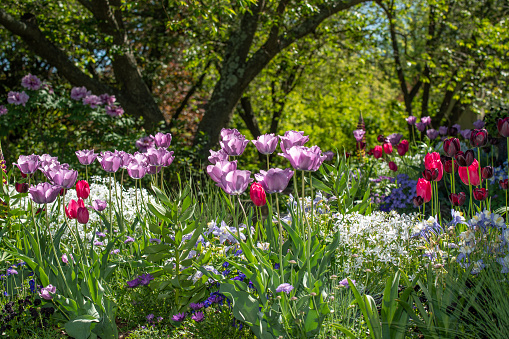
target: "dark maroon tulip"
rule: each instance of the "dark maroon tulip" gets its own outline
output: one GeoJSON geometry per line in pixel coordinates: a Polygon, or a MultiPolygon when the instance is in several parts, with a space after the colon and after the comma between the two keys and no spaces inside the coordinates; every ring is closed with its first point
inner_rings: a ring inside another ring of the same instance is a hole
{"type": "Polygon", "coordinates": [[[409,142],[406,140],[402,140],[397,146],[397,151],[400,156],[403,156],[408,152],[409,148],[409,142]]]}
{"type": "Polygon", "coordinates": [[[89,218],[89,213],[87,208],[83,207],[79,207],[77,210],[77,219],[80,224],[85,224],[88,222],[89,218]]]}
{"type": "Polygon", "coordinates": [[[15,186],[16,191],[19,193],[27,193],[29,188],[29,185],[26,183],[16,183],[15,186]]]}
{"type": "Polygon", "coordinates": [[[459,139],[455,138],[449,138],[444,141],[443,146],[444,152],[447,156],[451,157],[455,157],[456,153],[460,151],[461,148],[459,139]]]}
{"type": "Polygon", "coordinates": [[[463,205],[466,200],[466,195],[464,192],[461,192],[457,193],[453,193],[449,195],[449,198],[453,206],[459,206],[463,205]]]}
{"type": "Polygon", "coordinates": [[[491,166],[487,166],[483,168],[482,169],[481,171],[482,179],[490,179],[493,175],[493,168],[491,166]]]}
{"type": "Polygon", "coordinates": [[[499,181],[499,186],[500,184],[501,189],[507,190],[509,186],[509,181],[508,179],[504,179],[499,181]]]}
{"type": "Polygon", "coordinates": [[[481,201],[486,199],[487,195],[488,195],[488,191],[484,188],[475,188],[473,191],[474,200],[475,199],[481,201]]]}
{"type": "Polygon", "coordinates": [[[357,144],[357,148],[360,150],[362,150],[366,148],[366,143],[364,142],[358,142],[357,144]]]}
{"type": "Polygon", "coordinates": [[[428,181],[433,181],[438,178],[439,174],[439,173],[438,169],[434,168],[432,169],[425,169],[422,173],[423,177],[428,181]]]}
{"type": "Polygon", "coordinates": [[[444,168],[445,172],[450,173],[452,173],[453,169],[453,162],[454,164],[454,171],[457,172],[458,170],[458,165],[455,161],[451,159],[452,160],[446,160],[444,164],[444,168]]]}
{"type": "Polygon", "coordinates": [[[467,150],[467,151],[463,153],[464,152],[459,151],[456,155],[455,159],[459,166],[463,167],[467,167],[471,165],[473,163],[474,159],[474,154],[473,150],[467,150]]]}
{"type": "Polygon", "coordinates": [[[489,134],[488,139],[489,143],[494,146],[498,145],[500,141],[498,138],[493,137],[490,135],[489,134]]]}
{"type": "Polygon", "coordinates": [[[377,139],[378,141],[378,142],[382,143],[386,142],[386,137],[385,139],[384,135],[378,135],[377,139]]]}
{"type": "Polygon", "coordinates": [[[487,144],[488,140],[488,133],[486,129],[475,129],[471,131],[470,140],[470,142],[473,147],[483,147],[487,144]]]}
{"type": "Polygon", "coordinates": [[[449,127],[448,131],[448,135],[452,137],[456,136],[458,133],[459,132],[457,128],[455,127],[449,127]]]}
{"type": "Polygon", "coordinates": [[[497,125],[498,130],[499,134],[503,137],[509,137],[509,117],[505,117],[507,118],[500,119],[498,120],[497,125]]]}
{"type": "Polygon", "coordinates": [[[417,207],[421,206],[424,202],[423,198],[421,196],[417,196],[413,198],[413,203],[415,207],[417,207]]]}
{"type": "MultiPolygon", "coordinates": [[[[392,171],[396,172],[398,169],[397,165],[393,162],[392,161],[388,163],[389,169],[392,171]]],[[[434,169],[437,171],[437,177],[438,175],[438,170],[434,169]]]]}

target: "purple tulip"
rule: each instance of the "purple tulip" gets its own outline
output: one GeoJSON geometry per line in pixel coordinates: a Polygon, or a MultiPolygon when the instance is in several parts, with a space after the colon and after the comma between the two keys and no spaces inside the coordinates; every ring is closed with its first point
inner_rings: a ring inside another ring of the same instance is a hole
{"type": "Polygon", "coordinates": [[[460,134],[466,139],[470,139],[470,138],[472,131],[469,129],[464,129],[466,130],[461,130],[460,134]]]}
{"type": "Polygon", "coordinates": [[[237,169],[237,160],[230,162],[226,160],[225,160],[223,161],[218,161],[215,165],[211,165],[207,166],[207,173],[215,183],[221,183],[221,180],[224,175],[229,172],[237,169]]]}
{"type": "Polygon", "coordinates": [[[58,158],[59,157],[53,157],[48,154],[44,154],[40,156],[39,157],[40,166],[42,166],[46,164],[50,164],[58,163],[59,165],[58,158]]]}
{"type": "Polygon", "coordinates": [[[29,97],[23,90],[20,94],[20,92],[16,92],[10,91],[8,94],[7,99],[8,104],[21,105],[25,106],[29,99],[29,97]]]}
{"type": "Polygon", "coordinates": [[[19,156],[18,161],[19,162],[15,163],[20,170],[23,174],[33,174],[39,168],[40,162],[39,157],[34,154],[26,156],[22,155],[19,156]]]}
{"type": "Polygon", "coordinates": [[[59,186],[66,189],[72,188],[76,182],[78,174],[78,172],[74,170],[65,169],[60,166],[56,166],[53,168],[57,168],[55,172],[51,171],[51,179],[55,185],[59,186]]]}
{"type": "Polygon", "coordinates": [[[30,90],[38,90],[41,88],[42,84],[41,80],[38,77],[31,74],[27,74],[27,75],[23,77],[21,83],[22,87],[26,88],[30,90]]]}
{"type": "Polygon", "coordinates": [[[397,146],[398,145],[400,141],[403,136],[402,134],[396,133],[392,133],[394,134],[390,134],[387,138],[388,140],[393,146],[397,146]]]}
{"type": "Polygon", "coordinates": [[[101,152],[101,155],[97,157],[103,169],[104,170],[110,173],[114,173],[117,172],[120,167],[122,163],[122,159],[119,155],[109,151],[104,151],[106,152],[101,152]]]}
{"type": "Polygon", "coordinates": [[[3,105],[0,105],[0,116],[4,115],[8,113],[8,109],[3,105]]]}
{"type": "Polygon", "coordinates": [[[121,159],[121,165],[120,167],[124,169],[127,169],[128,165],[129,165],[133,158],[133,155],[130,154],[124,151],[118,151],[116,149],[114,153],[118,155],[121,159]]]}
{"type": "Polygon", "coordinates": [[[281,144],[280,142],[280,147],[284,154],[285,153],[292,147],[295,146],[302,146],[307,142],[309,141],[309,136],[304,136],[304,132],[302,131],[297,132],[297,131],[290,130],[285,132],[284,136],[280,136],[281,144]]]}
{"type": "Polygon", "coordinates": [[[138,149],[140,152],[145,153],[147,150],[148,149],[153,147],[154,145],[154,139],[150,136],[146,136],[141,138],[136,141],[135,145],[138,149]]]}
{"type": "Polygon", "coordinates": [[[474,128],[477,129],[481,129],[485,126],[485,122],[484,121],[479,119],[480,120],[478,120],[474,122],[473,123],[474,128]]]}
{"type": "Polygon", "coordinates": [[[158,166],[149,165],[147,170],[147,174],[152,175],[153,175],[160,172],[162,167],[158,166]]]}
{"type": "Polygon", "coordinates": [[[117,105],[109,105],[105,107],[105,109],[106,113],[112,117],[119,117],[123,115],[124,113],[124,109],[121,107],[117,105]]]}
{"type": "Polygon", "coordinates": [[[131,161],[127,167],[127,171],[129,176],[134,179],[142,179],[147,173],[147,166],[145,163],[141,163],[141,164],[135,161],[131,161]]]}
{"type": "Polygon", "coordinates": [[[248,186],[254,179],[250,178],[251,172],[246,170],[234,170],[227,173],[221,178],[221,183],[217,185],[222,188],[227,194],[233,195],[237,195],[241,194],[246,190],[248,186]]]}
{"type": "Polygon", "coordinates": [[[166,134],[158,132],[155,136],[150,135],[154,140],[156,146],[158,147],[167,148],[170,146],[172,139],[172,135],[169,133],[166,134]]]}
{"type": "Polygon", "coordinates": [[[446,135],[447,135],[448,131],[448,127],[446,126],[440,126],[439,129],[439,134],[443,136],[446,135]]]}
{"type": "Polygon", "coordinates": [[[94,210],[99,212],[104,210],[107,206],[107,203],[108,202],[97,199],[92,202],[92,207],[94,210]]]}
{"type": "Polygon", "coordinates": [[[94,95],[89,95],[82,99],[83,104],[86,105],[90,106],[92,108],[96,108],[101,105],[102,101],[101,100],[98,96],[94,95]]]}
{"type": "Polygon", "coordinates": [[[220,144],[222,149],[230,156],[236,156],[241,155],[244,151],[246,147],[250,140],[246,140],[245,136],[240,133],[237,129],[226,129],[222,128],[220,136],[221,136],[220,144]]]}
{"type": "Polygon", "coordinates": [[[279,139],[280,138],[273,133],[271,134],[265,134],[257,137],[257,140],[252,140],[252,142],[260,153],[265,155],[272,154],[275,150],[277,146],[279,139]]]}
{"type": "Polygon", "coordinates": [[[221,161],[228,160],[228,154],[222,149],[221,148],[218,152],[211,150],[208,151],[212,154],[208,157],[209,162],[213,164],[218,163],[216,162],[221,161]]]}
{"type": "Polygon", "coordinates": [[[80,100],[88,96],[89,95],[91,95],[91,92],[86,89],[86,87],[75,87],[71,89],[71,98],[74,100],[80,100]]]}
{"type": "Polygon", "coordinates": [[[54,186],[47,182],[44,182],[37,185],[38,186],[33,186],[29,188],[29,194],[31,198],[35,203],[40,204],[45,204],[54,202],[59,194],[61,189],[62,188],[58,186],[54,186]]]}
{"type": "Polygon", "coordinates": [[[94,162],[98,155],[93,151],[95,150],[79,150],[81,151],[76,151],[75,153],[80,163],[81,164],[86,166],[90,165],[94,162]]]}
{"type": "Polygon", "coordinates": [[[283,156],[289,160],[293,168],[297,170],[308,171],[316,171],[320,167],[324,160],[325,160],[326,156],[322,155],[319,146],[314,146],[310,148],[302,146],[292,146],[285,154],[280,153],[279,155],[283,156]]]}
{"type": "Polygon", "coordinates": [[[140,164],[142,164],[146,166],[148,166],[148,159],[145,153],[135,152],[131,158],[131,161],[134,161],[140,164]]]}
{"type": "Polygon", "coordinates": [[[417,118],[414,116],[410,116],[405,119],[409,125],[415,125],[416,123],[417,118]]]}
{"type": "Polygon", "coordinates": [[[423,132],[425,130],[426,126],[427,125],[421,122],[418,123],[415,124],[415,125],[417,129],[421,132],[423,132]]]}
{"type": "Polygon", "coordinates": [[[163,148],[149,148],[147,151],[147,158],[150,165],[159,167],[163,166],[164,167],[169,165],[167,164],[171,164],[174,158],[172,156],[174,152],[172,151],[168,151],[167,149],[163,148]]]}
{"type": "Polygon", "coordinates": [[[272,168],[267,171],[261,170],[259,174],[255,174],[255,178],[261,185],[266,193],[281,193],[287,186],[294,173],[289,167],[283,170],[279,168],[272,168]]]}
{"type": "Polygon", "coordinates": [[[56,293],[56,287],[50,284],[49,285],[43,288],[41,288],[40,297],[46,300],[52,300],[53,296],[51,295],[56,293]]]}
{"type": "Polygon", "coordinates": [[[433,140],[437,138],[439,134],[439,132],[437,130],[433,129],[428,129],[426,132],[427,135],[430,140],[433,140]]]}
{"type": "Polygon", "coordinates": [[[354,138],[355,138],[357,142],[362,142],[364,136],[366,132],[365,131],[361,129],[358,129],[353,131],[354,138]]]}
{"type": "Polygon", "coordinates": [[[421,123],[425,124],[426,125],[430,125],[431,123],[431,117],[427,116],[423,116],[425,117],[421,117],[421,123]]]}
{"type": "Polygon", "coordinates": [[[455,124],[451,126],[453,127],[451,128],[455,128],[458,132],[458,134],[461,130],[461,126],[459,124],[455,124]]]}

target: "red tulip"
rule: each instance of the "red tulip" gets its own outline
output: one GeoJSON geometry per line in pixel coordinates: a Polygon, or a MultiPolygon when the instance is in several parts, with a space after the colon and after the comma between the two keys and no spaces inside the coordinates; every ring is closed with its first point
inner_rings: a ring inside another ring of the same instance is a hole
{"type": "Polygon", "coordinates": [[[381,158],[383,154],[383,150],[382,146],[378,145],[374,147],[373,152],[373,156],[377,159],[381,158]]]}
{"type": "Polygon", "coordinates": [[[499,186],[500,184],[501,189],[507,190],[509,186],[509,181],[508,179],[504,179],[499,181],[499,186]]]}
{"type": "Polygon", "coordinates": [[[417,196],[420,196],[424,201],[425,202],[429,202],[431,199],[431,193],[432,195],[431,188],[431,182],[424,179],[425,178],[419,178],[416,187],[416,192],[417,196]]]}
{"type": "Polygon", "coordinates": [[[449,138],[444,141],[443,146],[444,152],[447,156],[451,157],[455,157],[457,152],[460,151],[461,148],[459,139],[455,138],[449,138]]]}
{"type": "Polygon", "coordinates": [[[453,169],[453,163],[454,165],[454,171],[457,172],[459,167],[457,163],[453,160],[447,160],[444,165],[444,171],[448,173],[452,173],[453,169]]]}
{"type": "Polygon", "coordinates": [[[498,130],[499,134],[503,137],[509,137],[509,117],[505,117],[507,118],[500,119],[498,120],[497,125],[498,130]]]}
{"type": "Polygon", "coordinates": [[[466,167],[459,167],[458,172],[461,179],[464,184],[467,185],[469,184],[468,178],[470,178],[470,183],[474,186],[476,186],[480,184],[479,172],[479,164],[475,158],[473,162],[470,166],[466,167]],[[468,173],[467,171],[468,168],[468,173]]]}
{"type": "Polygon", "coordinates": [[[67,208],[66,206],[65,208],[65,212],[66,216],[70,219],[75,219],[77,216],[78,204],[75,200],[71,200],[68,204],[67,208]]]}
{"type": "Polygon", "coordinates": [[[460,192],[455,194],[453,193],[452,192],[449,196],[449,198],[453,206],[459,206],[463,205],[466,200],[466,195],[464,192],[460,192]]]}
{"type": "Polygon", "coordinates": [[[482,179],[490,179],[493,175],[493,168],[491,166],[487,166],[483,168],[482,167],[481,173],[482,179]]]}
{"type": "Polygon", "coordinates": [[[408,152],[409,148],[409,142],[406,140],[402,140],[397,146],[398,155],[403,156],[408,152]]]}
{"type": "Polygon", "coordinates": [[[437,179],[439,174],[438,170],[437,169],[433,169],[431,170],[425,169],[422,173],[424,179],[425,179],[428,181],[432,181],[437,179]]]}
{"type": "Polygon", "coordinates": [[[479,201],[485,200],[488,194],[488,191],[484,188],[475,188],[473,191],[473,195],[476,200],[481,200],[479,201]]]}
{"type": "Polygon", "coordinates": [[[19,193],[27,193],[29,188],[29,187],[27,183],[16,183],[15,186],[16,191],[19,193]]]}
{"type": "Polygon", "coordinates": [[[389,143],[384,143],[383,145],[383,149],[386,154],[391,154],[393,150],[392,145],[389,143]]]}
{"type": "Polygon", "coordinates": [[[253,183],[250,188],[250,197],[253,202],[256,206],[262,206],[266,204],[266,194],[261,184],[259,183],[253,183]]]}
{"type": "Polygon", "coordinates": [[[473,147],[483,147],[487,144],[488,140],[488,133],[486,129],[475,129],[471,131],[470,140],[470,142],[473,147]]]}
{"type": "Polygon", "coordinates": [[[440,162],[440,157],[439,153],[435,152],[426,154],[424,161],[425,163],[425,168],[429,170],[437,169],[438,171],[438,177],[434,180],[436,181],[440,181],[443,175],[443,166],[441,160],[440,162]]]}
{"type": "Polygon", "coordinates": [[[85,224],[88,222],[89,218],[89,213],[87,208],[83,207],[79,207],[77,211],[77,219],[80,224],[85,224]]]}
{"type": "Polygon", "coordinates": [[[456,162],[457,162],[460,167],[465,167],[469,166],[473,163],[474,159],[474,154],[473,150],[468,150],[463,153],[462,151],[458,151],[458,152],[455,157],[456,162]]]}
{"type": "Polygon", "coordinates": [[[87,199],[89,196],[90,192],[90,188],[88,182],[84,180],[81,180],[76,183],[76,190],[77,196],[78,198],[87,199]]]}
{"type": "Polygon", "coordinates": [[[392,171],[396,172],[398,169],[397,165],[393,162],[392,161],[388,163],[389,169],[392,171]]]}

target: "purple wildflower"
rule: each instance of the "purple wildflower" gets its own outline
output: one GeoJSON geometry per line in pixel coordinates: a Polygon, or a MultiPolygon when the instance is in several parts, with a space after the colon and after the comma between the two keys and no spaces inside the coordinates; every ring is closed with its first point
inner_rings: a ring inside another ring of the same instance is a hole
{"type": "Polygon", "coordinates": [[[276,293],[284,292],[288,294],[295,288],[290,284],[288,283],[284,283],[280,285],[276,288],[276,293]]]}
{"type": "Polygon", "coordinates": [[[196,312],[192,317],[192,321],[193,320],[197,322],[200,322],[204,320],[204,316],[203,312],[199,311],[200,312],[196,312]]]}
{"type": "Polygon", "coordinates": [[[186,315],[186,313],[182,312],[184,313],[178,313],[172,316],[172,320],[176,321],[177,322],[181,322],[185,319],[186,315]]]}

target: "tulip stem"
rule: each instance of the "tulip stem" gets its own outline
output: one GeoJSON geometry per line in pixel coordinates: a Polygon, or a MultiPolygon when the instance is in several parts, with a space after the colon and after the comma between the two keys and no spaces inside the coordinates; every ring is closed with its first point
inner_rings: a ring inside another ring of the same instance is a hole
{"type": "Polygon", "coordinates": [[[111,240],[112,234],[112,207],[111,190],[112,192],[111,183],[111,172],[109,175],[109,212],[110,216],[109,231],[108,229],[110,238],[111,240]]]}
{"type": "Polygon", "coordinates": [[[479,172],[479,187],[482,187],[481,183],[482,183],[481,166],[480,149],[480,147],[477,147],[478,155],[478,160],[479,164],[478,168],[479,172]]]}
{"type": "Polygon", "coordinates": [[[275,193],[276,197],[276,206],[278,215],[279,229],[279,265],[281,278],[281,284],[284,283],[284,276],[283,265],[282,256],[283,238],[282,227],[280,219],[279,205],[278,198],[278,193],[275,193]]]}
{"type": "Polygon", "coordinates": [[[452,193],[455,193],[455,164],[454,157],[452,160],[452,170],[451,174],[452,180],[452,193]]]}
{"type": "MultiPolygon", "coordinates": [[[[311,268],[310,263],[311,259],[311,255],[310,251],[311,247],[311,242],[312,238],[311,235],[312,231],[311,226],[309,220],[308,222],[308,241],[307,245],[308,263],[308,273],[311,277],[311,268]]],[[[312,183],[312,174],[313,173],[309,172],[309,180],[311,192],[311,224],[313,224],[314,212],[314,207],[313,205],[314,201],[312,183]]]]}
{"type": "Polygon", "coordinates": [[[470,172],[468,166],[467,169],[467,175],[469,187],[470,198],[469,207],[469,214],[471,218],[473,215],[473,210],[472,193],[472,185],[470,180],[470,176],[469,174],[470,172]]]}
{"type": "Polygon", "coordinates": [[[86,176],[87,184],[89,182],[88,175],[88,166],[84,166],[86,167],[86,176]]]}
{"type": "Polygon", "coordinates": [[[161,181],[160,179],[161,183],[161,190],[163,190],[163,177],[164,167],[161,167],[161,181]]]}
{"type": "Polygon", "coordinates": [[[120,211],[120,215],[122,216],[122,220],[124,219],[123,214],[124,213],[123,208],[123,178],[125,169],[123,167],[121,177],[120,198],[120,202],[121,206],[120,211]]]}
{"type": "MultiPolygon", "coordinates": [[[[297,174],[295,173],[293,177],[294,189],[294,194],[295,194],[294,198],[297,204],[297,211],[296,216],[299,217],[300,217],[300,213],[299,198],[298,191],[297,178],[297,174]]],[[[304,235],[304,231],[302,226],[300,229],[302,235],[304,235]]],[[[296,170],[295,172],[297,172],[296,170]]],[[[301,219],[300,221],[302,221],[301,219]]],[[[279,216],[278,217],[279,219],[279,216]]]]}
{"type": "Polygon", "coordinates": [[[269,164],[270,163],[269,154],[266,155],[267,159],[267,171],[270,169],[269,164]]]}
{"type": "MultiPolygon", "coordinates": [[[[253,240],[251,234],[250,226],[248,224],[248,220],[247,215],[240,199],[240,197],[241,196],[237,195],[239,204],[243,212],[245,219],[246,226],[248,235],[252,244],[253,244],[253,240]]],[[[239,235],[240,237],[240,234],[239,235]]]]}
{"type": "Polygon", "coordinates": [[[302,191],[301,201],[302,207],[301,211],[302,215],[303,228],[304,230],[304,219],[306,219],[305,212],[304,201],[305,203],[305,188],[304,175],[304,171],[301,171],[302,191]]]}

